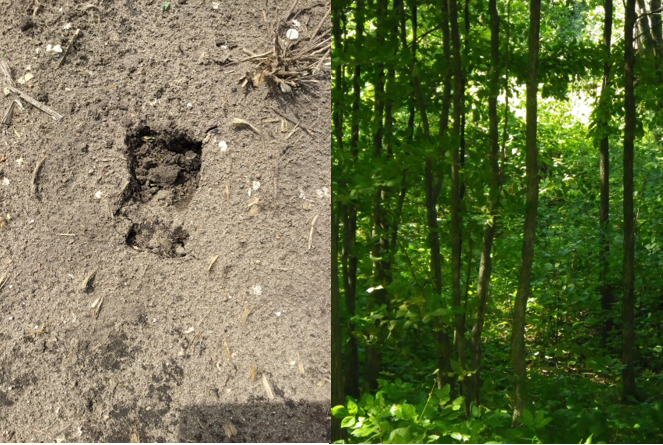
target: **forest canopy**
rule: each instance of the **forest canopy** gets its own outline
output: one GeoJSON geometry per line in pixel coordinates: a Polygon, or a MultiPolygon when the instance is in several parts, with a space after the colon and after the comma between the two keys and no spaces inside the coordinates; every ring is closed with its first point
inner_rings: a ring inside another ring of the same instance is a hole
{"type": "Polygon", "coordinates": [[[345,443],[601,443],[658,442],[663,435],[663,207],[663,9],[660,0],[592,1],[484,0],[333,0],[331,9],[333,50],[332,91],[332,438],[345,443]]]}

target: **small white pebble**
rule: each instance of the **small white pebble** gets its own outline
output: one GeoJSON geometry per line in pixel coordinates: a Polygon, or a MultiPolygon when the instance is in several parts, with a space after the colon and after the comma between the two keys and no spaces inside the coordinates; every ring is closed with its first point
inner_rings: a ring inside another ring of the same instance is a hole
{"type": "Polygon", "coordinates": [[[95,196],[96,199],[101,199],[103,195],[103,192],[101,191],[97,191],[94,196],[95,196]]]}
{"type": "Polygon", "coordinates": [[[192,103],[187,103],[187,108],[192,108],[193,104],[192,106],[192,103]]]}
{"type": "Polygon", "coordinates": [[[295,40],[298,39],[299,34],[297,30],[295,29],[289,29],[286,33],[286,37],[291,40],[295,40]]]}
{"type": "Polygon", "coordinates": [[[15,318],[12,316],[11,316],[7,319],[10,321],[11,321],[15,318]]]}
{"type": "Polygon", "coordinates": [[[259,189],[261,185],[259,181],[253,181],[252,186],[253,190],[257,190],[259,189]]]}
{"type": "Polygon", "coordinates": [[[277,312],[275,313],[277,317],[280,317],[282,313],[281,312],[277,312]]]}
{"type": "Polygon", "coordinates": [[[152,322],[153,320],[153,323],[156,323],[157,319],[156,321],[156,318],[153,318],[152,322]]]}
{"type": "Polygon", "coordinates": [[[228,299],[232,299],[232,295],[231,297],[229,294],[228,299]]]}
{"type": "Polygon", "coordinates": [[[37,325],[35,325],[34,329],[38,329],[40,327],[37,325]]]}
{"type": "Polygon", "coordinates": [[[301,24],[300,23],[298,20],[293,19],[292,21],[294,25],[294,26],[299,27],[300,27],[301,24]]]}
{"type": "Polygon", "coordinates": [[[227,143],[224,141],[220,141],[219,143],[220,151],[225,152],[227,149],[227,143]]]}
{"type": "Polygon", "coordinates": [[[34,219],[33,219],[29,221],[29,224],[33,224],[34,223],[34,219]]]}

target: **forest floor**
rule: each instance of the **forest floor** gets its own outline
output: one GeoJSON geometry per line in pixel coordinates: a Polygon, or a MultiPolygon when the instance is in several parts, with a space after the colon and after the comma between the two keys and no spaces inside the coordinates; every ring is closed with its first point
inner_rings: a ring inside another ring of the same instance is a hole
{"type": "Polygon", "coordinates": [[[240,442],[328,442],[330,438],[330,67],[324,51],[314,54],[319,62],[302,71],[311,80],[284,93],[279,84],[256,75],[260,58],[245,60],[250,52],[260,55],[274,50],[274,28],[289,53],[329,38],[329,4],[301,0],[285,22],[292,0],[222,2],[183,0],[166,3],[149,0],[46,1],[0,0],[0,60],[7,62],[16,89],[63,116],[59,121],[10,90],[0,95],[2,115],[16,98],[11,124],[2,126],[0,153],[0,442],[125,442],[129,441],[240,442]],[[284,36],[290,27],[299,30],[299,39],[291,41],[284,36]],[[254,126],[232,125],[233,119],[242,119],[254,126]]]}

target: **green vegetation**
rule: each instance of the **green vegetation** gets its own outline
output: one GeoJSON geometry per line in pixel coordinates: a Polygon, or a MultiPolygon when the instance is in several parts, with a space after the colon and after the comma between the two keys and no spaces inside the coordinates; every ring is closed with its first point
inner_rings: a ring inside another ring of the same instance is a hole
{"type": "Polygon", "coordinates": [[[541,2],[537,0],[332,0],[332,144],[333,193],[332,248],[332,440],[353,443],[659,443],[663,437],[663,121],[663,11],[660,0],[541,2]]]}

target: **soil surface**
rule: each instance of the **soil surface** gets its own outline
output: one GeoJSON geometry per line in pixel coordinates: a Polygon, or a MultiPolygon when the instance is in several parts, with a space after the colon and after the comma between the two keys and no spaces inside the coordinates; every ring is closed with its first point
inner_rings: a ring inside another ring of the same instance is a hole
{"type": "MultiPolygon", "coordinates": [[[[273,50],[275,30],[287,52],[307,44],[316,30],[318,40],[329,39],[329,3],[300,0],[285,22],[293,0],[228,1],[180,0],[165,3],[148,0],[0,1],[0,60],[7,62],[16,88],[64,116],[58,121],[20,97],[10,124],[0,128],[0,441],[9,442],[264,442],[328,442],[330,438],[330,68],[323,56],[307,82],[286,87],[256,72],[257,59],[243,60],[273,50]],[[299,38],[290,42],[285,36],[289,28],[298,29],[299,38]],[[233,125],[233,119],[242,119],[254,126],[233,125]]],[[[17,94],[0,94],[1,118],[17,94]]]]}

